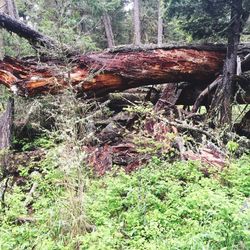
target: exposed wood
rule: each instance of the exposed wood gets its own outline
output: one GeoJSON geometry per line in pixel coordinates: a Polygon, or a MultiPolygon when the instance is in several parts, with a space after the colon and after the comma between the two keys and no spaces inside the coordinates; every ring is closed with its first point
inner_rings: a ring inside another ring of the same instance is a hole
{"type": "Polygon", "coordinates": [[[27,60],[23,61],[7,57],[0,64],[0,83],[5,85],[15,92],[21,95],[30,96],[49,93],[55,94],[68,87],[73,87],[80,93],[92,93],[99,95],[117,90],[122,90],[140,86],[167,83],[176,83],[186,81],[201,87],[202,90],[206,85],[214,80],[222,68],[225,51],[217,50],[200,50],[184,48],[163,49],[136,50],[113,52],[107,51],[99,53],[93,53],[80,56],[74,60],[72,68],[69,73],[61,62],[49,61],[47,63],[39,64],[32,60],[27,60]]]}
{"type": "Polygon", "coordinates": [[[169,84],[167,84],[162,93],[158,101],[155,106],[155,110],[158,111],[163,109],[169,106],[172,106],[176,104],[179,98],[182,91],[182,89],[180,89],[179,90],[178,85],[171,83],[169,84]]]}
{"type": "MultiPolygon", "coordinates": [[[[71,64],[72,68],[70,70],[64,62],[56,60],[44,60],[43,62],[37,63],[36,59],[29,58],[22,60],[7,57],[2,61],[0,61],[0,84],[3,84],[16,94],[27,96],[31,96],[50,93],[51,94],[59,94],[63,89],[72,88],[81,95],[84,94],[98,96],[108,93],[142,86],[169,83],[189,82],[189,86],[184,87],[182,92],[176,104],[193,105],[196,99],[199,95],[210,83],[214,81],[221,72],[224,58],[226,53],[225,46],[221,45],[216,46],[212,45],[201,46],[189,45],[184,46],[170,46],[158,48],[154,46],[148,47],[137,47],[125,46],[108,50],[98,53],[90,53],[71,58],[71,64]]],[[[246,94],[248,101],[250,96],[248,87],[249,83],[248,80],[243,80],[238,76],[239,82],[243,84],[243,89],[248,89],[246,94]]],[[[240,48],[241,54],[250,47],[243,44],[240,48]]],[[[243,66],[248,65],[242,63],[243,66]]]]}

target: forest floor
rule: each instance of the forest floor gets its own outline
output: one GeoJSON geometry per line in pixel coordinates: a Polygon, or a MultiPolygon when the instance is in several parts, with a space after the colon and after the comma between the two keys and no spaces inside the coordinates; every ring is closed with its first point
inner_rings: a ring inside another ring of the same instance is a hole
{"type": "Polygon", "coordinates": [[[60,102],[60,97],[55,98],[51,109],[51,102],[45,100],[42,106],[37,101],[25,106],[31,115],[28,119],[20,112],[21,121],[16,118],[15,124],[18,128],[14,142],[15,150],[11,152],[7,169],[1,176],[0,189],[1,204],[0,209],[0,250],[45,249],[101,249],[150,249],[188,249],[250,249],[250,153],[246,138],[235,135],[230,137],[224,133],[220,139],[218,131],[206,129],[196,120],[181,122],[177,119],[167,119],[163,114],[155,113],[149,104],[129,107],[120,113],[119,119],[114,119],[115,115],[99,104],[78,106],[73,98],[68,98],[66,102],[60,102]],[[37,120],[41,123],[53,121],[53,129],[47,127],[37,134],[37,120]],[[44,114],[45,105],[50,116],[44,114]],[[122,126],[126,120],[126,129],[122,126]],[[42,113],[37,112],[37,107],[42,113]]]}

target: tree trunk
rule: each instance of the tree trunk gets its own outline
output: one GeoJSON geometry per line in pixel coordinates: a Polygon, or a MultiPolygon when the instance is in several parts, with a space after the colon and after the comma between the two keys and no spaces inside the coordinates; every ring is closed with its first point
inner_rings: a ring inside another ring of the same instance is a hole
{"type": "Polygon", "coordinates": [[[141,43],[141,33],[140,16],[140,8],[139,1],[141,0],[134,0],[134,9],[133,7],[134,13],[134,17],[133,15],[134,23],[134,39],[135,39],[134,41],[135,45],[139,46],[141,43]]]}
{"type": "MultiPolygon", "coordinates": [[[[72,53],[72,52],[67,46],[63,46],[63,48],[56,42],[52,39],[31,28],[22,22],[15,19],[4,13],[0,13],[0,28],[3,28],[10,32],[16,33],[19,36],[24,38],[29,41],[31,45],[32,45],[37,49],[41,49],[42,46],[51,51],[47,51],[48,55],[49,54],[51,54],[52,50],[62,48],[66,54],[72,53]]],[[[46,51],[42,51],[45,53],[46,51]]]]}
{"type": "Polygon", "coordinates": [[[99,95],[117,90],[122,90],[145,85],[168,83],[176,83],[185,81],[194,84],[198,87],[205,88],[207,84],[213,81],[221,70],[225,53],[226,52],[218,47],[210,47],[211,50],[199,46],[195,47],[167,47],[164,49],[145,48],[139,49],[126,48],[115,51],[106,51],[99,53],[86,54],[72,59],[72,69],[69,73],[66,66],[64,69],[62,62],[49,61],[41,66],[34,61],[20,61],[15,59],[7,58],[2,62],[0,62],[0,83],[4,84],[13,90],[23,95],[30,96],[45,93],[57,93],[66,88],[72,86],[80,93],[92,92],[99,95]],[[50,65],[54,64],[54,67],[47,66],[50,65]]]}
{"type": "Polygon", "coordinates": [[[4,37],[3,39],[3,33],[1,29],[0,31],[0,59],[1,61],[4,57],[4,39],[3,41],[4,37]]]}
{"type": "MultiPolygon", "coordinates": [[[[4,39],[3,32],[4,31],[0,30],[0,60],[3,59],[5,53],[4,52],[4,39]]],[[[5,12],[6,10],[6,4],[5,0],[0,0],[0,14],[5,12]]]]}
{"type": "Polygon", "coordinates": [[[108,48],[111,48],[115,46],[114,37],[113,33],[112,28],[110,17],[107,13],[104,13],[103,17],[102,17],[106,35],[108,44],[108,48]]]}
{"type": "MultiPolygon", "coordinates": [[[[226,52],[224,48],[219,46],[184,46],[182,47],[149,48],[132,48],[130,47],[111,50],[98,53],[91,53],[72,58],[70,63],[71,65],[71,70],[61,61],[56,60],[38,61],[30,59],[23,61],[6,57],[4,61],[0,62],[0,84],[3,84],[16,94],[27,96],[33,96],[41,94],[57,94],[68,88],[72,88],[81,95],[93,96],[99,96],[108,93],[148,85],[171,83],[177,83],[179,88],[184,88],[177,104],[193,105],[196,99],[203,90],[216,79],[219,74],[221,73],[226,52]],[[181,82],[189,82],[188,83],[179,84],[181,82]]],[[[238,96],[239,101],[245,103],[250,103],[250,81],[247,72],[242,72],[244,73],[236,78],[246,93],[244,97],[238,96]]],[[[200,104],[208,102],[207,97],[200,104]]]]}
{"type": "Polygon", "coordinates": [[[0,165],[2,173],[4,173],[5,170],[8,163],[8,152],[6,152],[10,149],[12,140],[12,128],[13,124],[14,108],[14,99],[10,98],[7,105],[6,111],[1,115],[0,120],[0,165]]]}
{"type": "Polygon", "coordinates": [[[212,105],[212,110],[211,115],[213,118],[215,113],[219,114],[218,115],[218,120],[221,125],[225,125],[226,124],[231,125],[232,117],[232,112],[233,82],[233,78],[236,73],[237,61],[237,52],[240,39],[241,25],[241,19],[243,11],[242,6],[242,0],[233,0],[231,8],[231,24],[228,35],[228,44],[225,64],[224,65],[222,82],[222,86],[218,86],[212,105]]]}
{"type": "MultiPolygon", "coordinates": [[[[59,93],[66,88],[73,88],[80,94],[88,94],[101,95],[118,90],[122,90],[147,85],[169,83],[189,82],[192,85],[187,85],[181,95],[179,100],[183,100],[187,103],[194,104],[194,99],[221,73],[223,63],[226,53],[226,47],[223,45],[191,45],[189,46],[173,46],[163,47],[147,46],[139,47],[123,46],[99,53],[90,53],[83,55],[74,56],[72,55],[68,58],[71,66],[69,72],[69,67],[59,58],[56,60],[40,57],[44,64],[40,64],[38,61],[30,59],[23,61],[15,59],[7,58],[0,63],[0,84],[3,84],[10,88],[14,93],[27,96],[50,93],[55,94],[59,93]]],[[[54,47],[57,43],[49,39],[45,36],[30,28],[26,25],[4,14],[0,14],[0,26],[25,38],[35,44],[54,47]]],[[[239,55],[242,57],[246,56],[250,51],[250,44],[241,44],[238,50],[239,55]]],[[[250,61],[246,57],[242,62],[242,67],[243,71],[250,70],[250,61]]],[[[249,84],[248,78],[242,77],[239,82],[244,82],[243,89],[249,84]]],[[[246,91],[247,102],[250,102],[249,96],[249,91],[246,91]]],[[[176,102],[180,104],[183,102],[176,102]]]]}
{"type": "Polygon", "coordinates": [[[157,42],[158,40],[158,46],[162,46],[163,40],[163,7],[164,9],[163,3],[164,5],[163,0],[158,0],[158,37],[157,42]]]}
{"type": "Polygon", "coordinates": [[[12,129],[13,122],[14,108],[14,101],[11,97],[8,101],[6,111],[1,115],[0,120],[0,135],[1,133],[0,140],[0,150],[3,149],[11,147],[12,129]]]}
{"type": "Polygon", "coordinates": [[[7,13],[7,14],[13,18],[18,19],[19,19],[19,15],[17,10],[15,0],[5,0],[6,1],[7,13]]]}

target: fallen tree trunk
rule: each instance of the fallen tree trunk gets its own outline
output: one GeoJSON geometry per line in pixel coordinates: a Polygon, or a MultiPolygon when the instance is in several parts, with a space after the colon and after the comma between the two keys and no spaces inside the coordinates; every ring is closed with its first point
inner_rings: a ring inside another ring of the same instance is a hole
{"type": "Polygon", "coordinates": [[[61,62],[50,61],[40,64],[37,63],[33,60],[19,60],[7,57],[0,64],[0,83],[15,91],[22,95],[31,96],[39,94],[55,94],[68,87],[73,87],[80,93],[88,93],[92,92],[98,95],[116,90],[121,90],[146,85],[151,85],[171,82],[176,83],[185,81],[200,86],[204,86],[214,80],[222,68],[225,51],[219,49],[207,50],[179,47],[181,48],[176,48],[137,50],[108,51],[83,55],[73,59],[71,63],[71,69],[61,62]]]}
{"type": "Polygon", "coordinates": [[[51,48],[55,46],[55,42],[50,38],[46,36],[26,25],[23,22],[19,21],[4,13],[0,13],[0,27],[5,29],[9,31],[10,32],[16,33],[17,35],[26,39],[35,47],[40,46],[44,46],[48,48],[51,48]]]}
{"type": "Polygon", "coordinates": [[[43,47],[46,49],[41,52],[47,54],[51,54],[51,50],[62,51],[63,51],[67,54],[72,54],[73,52],[67,46],[63,44],[59,44],[58,42],[47,36],[33,29],[24,23],[4,13],[0,13],[0,28],[6,29],[8,31],[17,34],[18,36],[23,38],[29,41],[29,42],[35,49],[39,49],[39,50],[43,47]]]}
{"type": "MultiPolygon", "coordinates": [[[[188,45],[190,46],[167,46],[159,48],[153,47],[122,47],[98,53],[92,53],[76,56],[69,57],[68,63],[57,60],[50,59],[41,63],[31,59],[19,60],[7,57],[2,61],[0,61],[0,84],[3,84],[17,94],[28,96],[32,96],[42,94],[56,94],[67,88],[72,88],[80,94],[84,94],[97,96],[118,90],[123,90],[148,85],[153,85],[157,84],[187,82],[190,84],[184,88],[177,103],[192,104],[202,91],[221,73],[227,48],[223,45],[212,45],[200,46],[188,45]]],[[[52,49],[57,46],[56,42],[40,33],[32,29],[23,23],[17,21],[4,14],[0,14],[0,26],[29,40],[32,44],[47,47],[52,49]]],[[[240,55],[245,58],[241,67],[245,70],[250,70],[250,63],[246,56],[250,52],[250,48],[249,44],[244,44],[238,47],[240,55]]],[[[250,96],[248,92],[245,96],[250,96]]]]}
{"type": "MultiPolygon", "coordinates": [[[[186,47],[147,48],[147,49],[138,48],[132,49],[125,48],[111,51],[106,51],[99,53],[91,53],[72,58],[69,65],[60,61],[50,60],[38,63],[33,59],[20,60],[7,57],[2,61],[0,61],[0,84],[4,84],[16,94],[27,96],[33,96],[43,94],[57,94],[67,88],[72,88],[80,94],[86,94],[92,96],[99,96],[111,92],[124,90],[141,86],[168,83],[175,83],[186,82],[190,84],[183,84],[184,90],[177,103],[191,105],[202,91],[214,80],[215,80],[221,71],[225,54],[223,47],[210,46],[202,47],[186,47]]],[[[250,90],[244,86],[249,84],[244,78],[242,81],[244,88],[250,90]]],[[[250,101],[250,95],[249,90],[244,98],[250,101]]]]}

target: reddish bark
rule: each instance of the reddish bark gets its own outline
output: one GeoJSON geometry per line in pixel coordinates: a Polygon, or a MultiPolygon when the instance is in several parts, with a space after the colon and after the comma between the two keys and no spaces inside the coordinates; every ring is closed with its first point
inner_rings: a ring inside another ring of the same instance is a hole
{"type": "Polygon", "coordinates": [[[133,51],[135,50],[125,51],[95,53],[83,55],[74,60],[71,70],[67,71],[64,64],[50,61],[46,63],[37,63],[32,60],[20,60],[8,58],[0,62],[0,82],[14,91],[18,90],[21,95],[33,96],[39,94],[44,94],[48,93],[55,94],[68,87],[72,86],[80,93],[87,93],[92,92],[98,95],[116,90],[121,90],[146,85],[158,84],[170,82],[175,83],[185,81],[204,87],[216,78],[222,67],[225,54],[225,50],[200,50],[184,48],[175,48],[171,49],[156,49],[133,51]]]}

